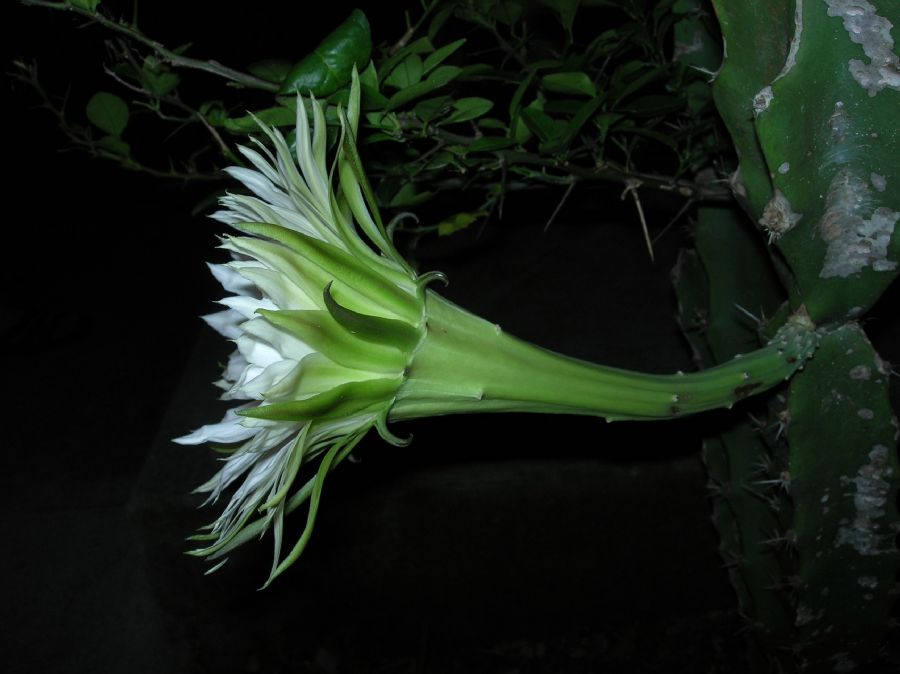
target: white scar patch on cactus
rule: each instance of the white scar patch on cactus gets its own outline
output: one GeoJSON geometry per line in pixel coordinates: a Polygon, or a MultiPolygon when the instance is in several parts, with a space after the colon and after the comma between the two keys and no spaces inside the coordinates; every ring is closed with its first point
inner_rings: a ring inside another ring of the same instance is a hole
{"type": "Polygon", "coordinates": [[[800,45],[803,29],[803,0],[795,0],[794,25],[794,32],[790,42],[789,49],[783,68],[774,79],[773,83],[779,80],[788,74],[796,64],[797,55],[800,45]]]}
{"type": "Polygon", "coordinates": [[[831,17],[839,17],[852,42],[861,45],[869,63],[859,59],[851,59],[847,65],[852,76],[868,93],[871,98],[882,90],[888,88],[900,91],[900,59],[894,51],[894,41],[891,35],[892,23],[887,19],[877,14],[877,8],[866,0],[826,0],[828,7],[827,13],[831,17]]]}
{"type": "Polygon", "coordinates": [[[888,446],[877,444],[869,453],[869,463],[860,467],[855,478],[841,476],[841,483],[845,486],[855,485],[856,491],[853,495],[856,514],[854,520],[842,519],[837,533],[835,546],[850,545],[862,556],[873,556],[881,554],[896,553],[893,543],[893,534],[889,531],[878,533],[882,525],[876,521],[886,515],[885,507],[891,484],[885,479],[892,477],[893,469],[888,465],[889,451],[888,446]]]}
{"type": "Polygon", "coordinates": [[[792,229],[803,216],[794,212],[788,199],[781,191],[776,188],[774,195],[766,205],[762,215],[758,222],[769,235],[769,243],[773,242],[792,229]]]}
{"type": "Polygon", "coordinates": [[[900,214],[885,207],[873,207],[873,198],[868,185],[845,167],[836,173],[829,186],[825,212],[819,224],[819,235],[828,245],[820,278],[846,277],[870,267],[875,271],[889,271],[897,268],[897,262],[888,259],[888,246],[900,214]]]}
{"type": "Polygon", "coordinates": [[[769,106],[774,97],[774,94],[771,86],[766,86],[753,97],[753,111],[755,116],[757,116],[769,108],[769,106]]]}
{"type": "Polygon", "coordinates": [[[870,176],[870,181],[875,189],[880,192],[885,192],[887,185],[885,176],[872,172],[870,176]]]}

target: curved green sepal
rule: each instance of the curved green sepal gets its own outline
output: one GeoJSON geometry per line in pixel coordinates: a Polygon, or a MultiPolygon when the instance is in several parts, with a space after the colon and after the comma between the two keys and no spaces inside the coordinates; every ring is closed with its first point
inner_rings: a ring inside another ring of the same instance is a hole
{"type": "Polygon", "coordinates": [[[272,581],[297,560],[305,549],[311,537],[320,501],[325,478],[333,467],[340,463],[355,447],[365,434],[365,430],[359,433],[333,445],[324,456],[320,464],[309,493],[310,502],[305,529],[291,551],[272,571],[262,589],[268,587],[272,581]]]}
{"type": "MultiPolygon", "coordinates": [[[[420,319],[421,309],[416,298],[385,277],[381,270],[373,270],[354,256],[338,248],[320,240],[296,231],[268,223],[241,223],[241,230],[279,242],[298,254],[302,258],[318,266],[334,279],[344,285],[352,293],[366,297],[401,317],[416,322],[420,319]]],[[[406,280],[405,275],[397,274],[406,280]]]]}
{"type": "Polygon", "coordinates": [[[365,67],[371,57],[372,43],[369,23],[364,13],[358,9],[354,9],[348,18],[326,37],[314,50],[295,65],[290,71],[281,86],[279,94],[308,93],[321,97],[327,96],[349,83],[354,66],[365,67]]]}
{"type": "Polygon", "coordinates": [[[387,425],[388,421],[388,416],[390,412],[390,406],[386,406],[378,415],[375,420],[375,427],[380,437],[387,442],[398,447],[404,447],[409,445],[413,438],[412,434],[403,439],[391,432],[387,425]]]}
{"type": "Polygon", "coordinates": [[[401,372],[406,365],[407,355],[396,347],[382,343],[367,342],[355,336],[334,319],[329,312],[317,310],[271,310],[261,309],[257,312],[274,325],[296,336],[316,352],[344,367],[371,372],[394,373],[401,372]]]}
{"type": "Polygon", "coordinates": [[[402,382],[399,378],[393,379],[383,378],[343,384],[331,390],[303,400],[270,404],[238,411],[239,416],[276,421],[303,421],[315,419],[332,419],[349,416],[364,411],[372,405],[388,400],[397,390],[402,382]]]}
{"type": "Polygon", "coordinates": [[[369,315],[357,312],[342,306],[334,298],[331,291],[332,284],[328,283],[323,292],[323,297],[326,308],[334,320],[346,330],[358,338],[367,342],[392,346],[410,355],[422,338],[424,332],[403,321],[369,315]]]}

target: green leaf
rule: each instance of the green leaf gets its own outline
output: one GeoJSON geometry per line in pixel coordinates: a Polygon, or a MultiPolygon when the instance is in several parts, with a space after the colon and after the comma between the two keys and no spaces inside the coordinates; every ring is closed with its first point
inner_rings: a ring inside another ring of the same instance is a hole
{"type": "Polygon", "coordinates": [[[102,0],[69,0],[69,4],[75,7],[83,9],[89,12],[95,12],[101,1],[102,0]]]}
{"type": "Polygon", "coordinates": [[[147,56],[144,60],[141,73],[141,79],[146,89],[156,96],[164,96],[174,89],[178,84],[180,80],[179,76],[173,72],[166,64],[151,56],[147,56]]]}
{"type": "Polygon", "coordinates": [[[515,23],[521,19],[524,13],[523,3],[519,0],[501,0],[496,6],[494,13],[496,20],[505,25],[509,26],[515,23]]]}
{"type": "Polygon", "coordinates": [[[541,0],[542,4],[551,8],[557,12],[559,16],[561,24],[570,37],[572,34],[572,28],[574,20],[581,0],[541,0]]]}
{"type": "Polygon", "coordinates": [[[384,81],[384,84],[399,89],[404,89],[417,83],[421,80],[424,70],[423,62],[421,58],[418,54],[410,54],[391,71],[384,81]]]}
{"type": "Polygon", "coordinates": [[[414,114],[424,123],[429,123],[449,110],[453,104],[453,99],[448,96],[441,96],[439,97],[431,98],[418,102],[413,110],[414,114]]]}
{"type": "Polygon", "coordinates": [[[506,123],[499,119],[491,117],[484,117],[478,120],[477,125],[480,129],[491,130],[497,130],[506,133],[508,129],[506,123]]]}
{"type": "Polygon", "coordinates": [[[528,129],[538,136],[539,140],[543,143],[554,141],[560,136],[562,131],[565,127],[564,124],[555,120],[541,110],[536,109],[529,106],[521,111],[521,116],[528,129]]]}
{"type": "Polygon", "coordinates": [[[580,72],[565,72],[561,73],[552,73],[542,77],[541,83],[544,88],[555,93],[583,95],[590,97],[596,96],[596,87],[587,74],[580,72]]]}
{"type": "Polygon", "coordinates": [[[447,84],[460,74],[461,69],[453,66],[438,66],[429,76],[426,80],[418,83],[400,91],[390,97],[386,106],[386,110],[390,111],[407,103],[430,93],[447,84]]]}
{"type": "Polygon", "coordinates": [[[106,92],[98,92],[91,97],[86,106],[86,114],[90,122],[98,128],[113,136],[120,136],[126,127],[129,119],[129,112],[128,107],[124,100],[114,94],[106,92]]]}
{"type": "Polygon", "coordinates": [[[423,37],[411,43],[398,51],[382,63],[380,69],[380,77],[382,81],[391,74],[392,70],[408,56],[414,54],[430,53],[434,50],[433,46],[428,38],[423,37]]]}
{"type": "Polygon", "coordinates": [[[372,110],[383,109],[387,101],[387,97],[380,92],[378,74],[374,62],[370,61],[368,65],[363,71],[359,73],[359,77],[361,96],[361,105],[362,109],[368,111],[372,110]]]}
{"type": "Polygon", "coordinates": [[[528,87],[532,81],[535,75],[535,70],[530,70],[526,76],[517,87],[510,102],[509,113],[511,120],[517,115],[521,100],[528,87]]]}
{"type": "Polygon", "coordinates": [[[406,183],[392,198],[388,205],[393,208],[398,208],[414,206],[423,203],[432,197],[434,193],[431,191],[417,192],[415,186],[411,183],[406,183]]]}
{"type": "Polygon", "coordinates": [[[369,23],[364,13],[358,9],[354,9],[348,18],[323,40],[314,51],[296,64],[284,80],[280,90],[282,94],[299,93],[325,97],[350,83],[353,67],[362,68],[369,62],[372,49],[372,43],[369,23]]]}
{"type": "Polygon", "coordinates": [[[438,224],[438,232],[439,236],[447,236],[468,227],[487,214],[483,211],[476,212],[460,212],[455,214],[438,224]]]}
{"type": "Polygon", "coordinates": [[[443,123],[448,124],[463,122],[478,118],[490,111],[493,107],[493,102],[484,98],[472,97],[458,99],[454,104],[454,110],[443,123]]]}
{"type": "Polygon", "coordinates": [[[288,127],[296,125],[296,110],[285,107],[275,107],[256,111],[253,116],[249,115],[238,118],[225,119],[221,124],[229,131],[235,133],[250,133],[259,131],[259,125],[257,119],[268,126],[283,127],[288,127]]]}
{"type": "Polygon", "coordinates": [[[516,140],[511,138],[491,137],[482,137],[471,143],[468,148],[469,152],[490,152],[511,147],[517,144],[516,140]]]}
{"type": "Polygon", "coordinates": [[[101,138],[97,141],[96,145],[101,148],[111,153],[126,159],[130,154],[130,145],[118,136],[109,135],[101,138]]]}
{"type": "Polygon", "coordinates": [[[291,70],[292,65],[289,61],[282,59],[266,59],[251,64],[247,69],[250,73],[259,78],[278,84],[282,83],[287,77],[291,70]]]}
{"type": "Polygon", "coordinates": [[[436,67],[463,45],[467,41],[464,39],[460,39],[436,50],[427,57],[424,62],[424,70],[426,74],[436,67]]]}

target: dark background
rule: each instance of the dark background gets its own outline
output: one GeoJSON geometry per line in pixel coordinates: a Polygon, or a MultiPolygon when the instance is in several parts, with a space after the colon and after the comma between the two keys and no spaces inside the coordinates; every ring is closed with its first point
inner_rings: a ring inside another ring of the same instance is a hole
{"type": "MultiPolygon", "coordinates": [[[[188,492],[216,470],[211,451],[172,445],[170,439],[217,418],[224,409],[211,384],[229,347],[198,319],[222,295],[202,261],[224,259],[215,248],[219,224],[190,212],[211,190],[149,178],[75,152],[60,153],[66,141],[28,91],[5,78],[4,287],[0,331],[6,386],[1,484],[3,538],[0,647],[12,672],[458,672],[743,671],[743,634],[708,518],[698,451],[701,423],[715,423],[715,416],[664,424],[606,424],[603,420],[519,415],[426,420],[394,429],[416,435],[411,447],[399,450],[369,437],[357,452],[360,463],[344,465],[329,478],[313,542],[298,564],[265,592],[257,592],[269,569],[270,542],[250,545],[214,576],[203,576],[204,563],[183,555],[184,536],[216,516],[188,492]]],[[[655,372],[692,368],[689,353],[676,328],[669,272],[688,232],[676,226],[657,241],[655,264],[648,259],[635,213],[614,188],[574,195],[556,223],[543,231],[560,195],[550,192],[516,197],[503,222],[445,240],[424,240],[418,251],[422,266],[450,274],[449,298],[542,346],[607,364],[655,372]]],[[[194,41],[193,53],[240,67],[274,53],[301,54],[348,13],[348,3],[319,4],[313,21],[302,4],[263,2],[225,19],[219,2],[191,2],[188,15],[171,2],[142,6],[142,28],[171,45],[194,41]]],[[[50,89],[62,92],[71,80],[73,112],[95,89],[114,89],[99,71],[104,49],[95,29],[78,29],[70,17],[5,3],[2,18],[6,72],[13,58],[38,58],[50,89]]],[[[870,325],[876,345],[890,359],[900,343],[895,292],[880,305],[870,325]]],[[[400,9],[372,16],[375,39],[393,39],[403,31],[400,9]]],[[[680,203],[645,200],[652,234],[658,234],[680,203]]]]}

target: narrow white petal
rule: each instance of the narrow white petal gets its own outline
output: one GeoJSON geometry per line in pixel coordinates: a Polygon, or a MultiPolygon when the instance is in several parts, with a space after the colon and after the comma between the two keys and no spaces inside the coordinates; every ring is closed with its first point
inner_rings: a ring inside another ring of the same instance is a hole
{"type": "Polygon", "coordinates": [[[290,207],[291,201],[289,197],[283,192],[275,187],[272,182],[259,172],[244,168],[238,167],[230,167],[225,169],[225,172],[243,184],[251,191],[263,200],[273,204],[285,207],[290,207]]]}
{"type": "Polygon", "coordinates": [[[243,386],[241,391],[251,398],[261,400],[265,398],[268,391],[294,372],[299,366],[298,362],[291,360],[284,360],[273,364],[266,368],[257,376],[243,386]]]}
{"type": "Polygon", "coordinates": [[[250,295],[254,285],[227,264],[216,264],[206,263],[212,274],[223,287],[228,292],[238,295],[250,295]]]}
{"type": "Polygon", "coordinates": [[[246,320],[244,316],[232,309],[226,309],[226,310],[202,316],[202,319],[211,327],[228,339],[236,339],[240,336],[241,332],[239,325],[246,320]]]}
{"type": "Polygon", "coordinates": [[[244,324],[243,328],[246,335],[251,335],[275,348],[282,357],[291,359],[298,362],[315,351],[296,335],[286,330],[279,328],[263,318],[256,318],[244,324]]]}
{"type": "Polygon", "coordinates": [[[282,355],[273,347],[250,335],[244,334],[236,341],[239,351],[249,364],[264,368],[283,359],[282,355]]]}
{"type": "Polygon", "coordinates": [[[191,433],[173,440],[178,444],[191,445],[201,444],[205,442],[230,443],[239,442],[247,439],[259,432],[259,428],[253,428],[242,425],[243,418],[238,416],[235,411],[242,408],[229,409],[222,421],[218,423],[205,425],[191,433]]]}
{"type": "Polygon", "coordinates": [[[246,319],[254,318],[258,309],[263,309],[276,310],[279,308],[270,300],[265,298],[260,299],[244,296],[233,296],[224,298],[218,302],[237,312],[246,319]]]}

